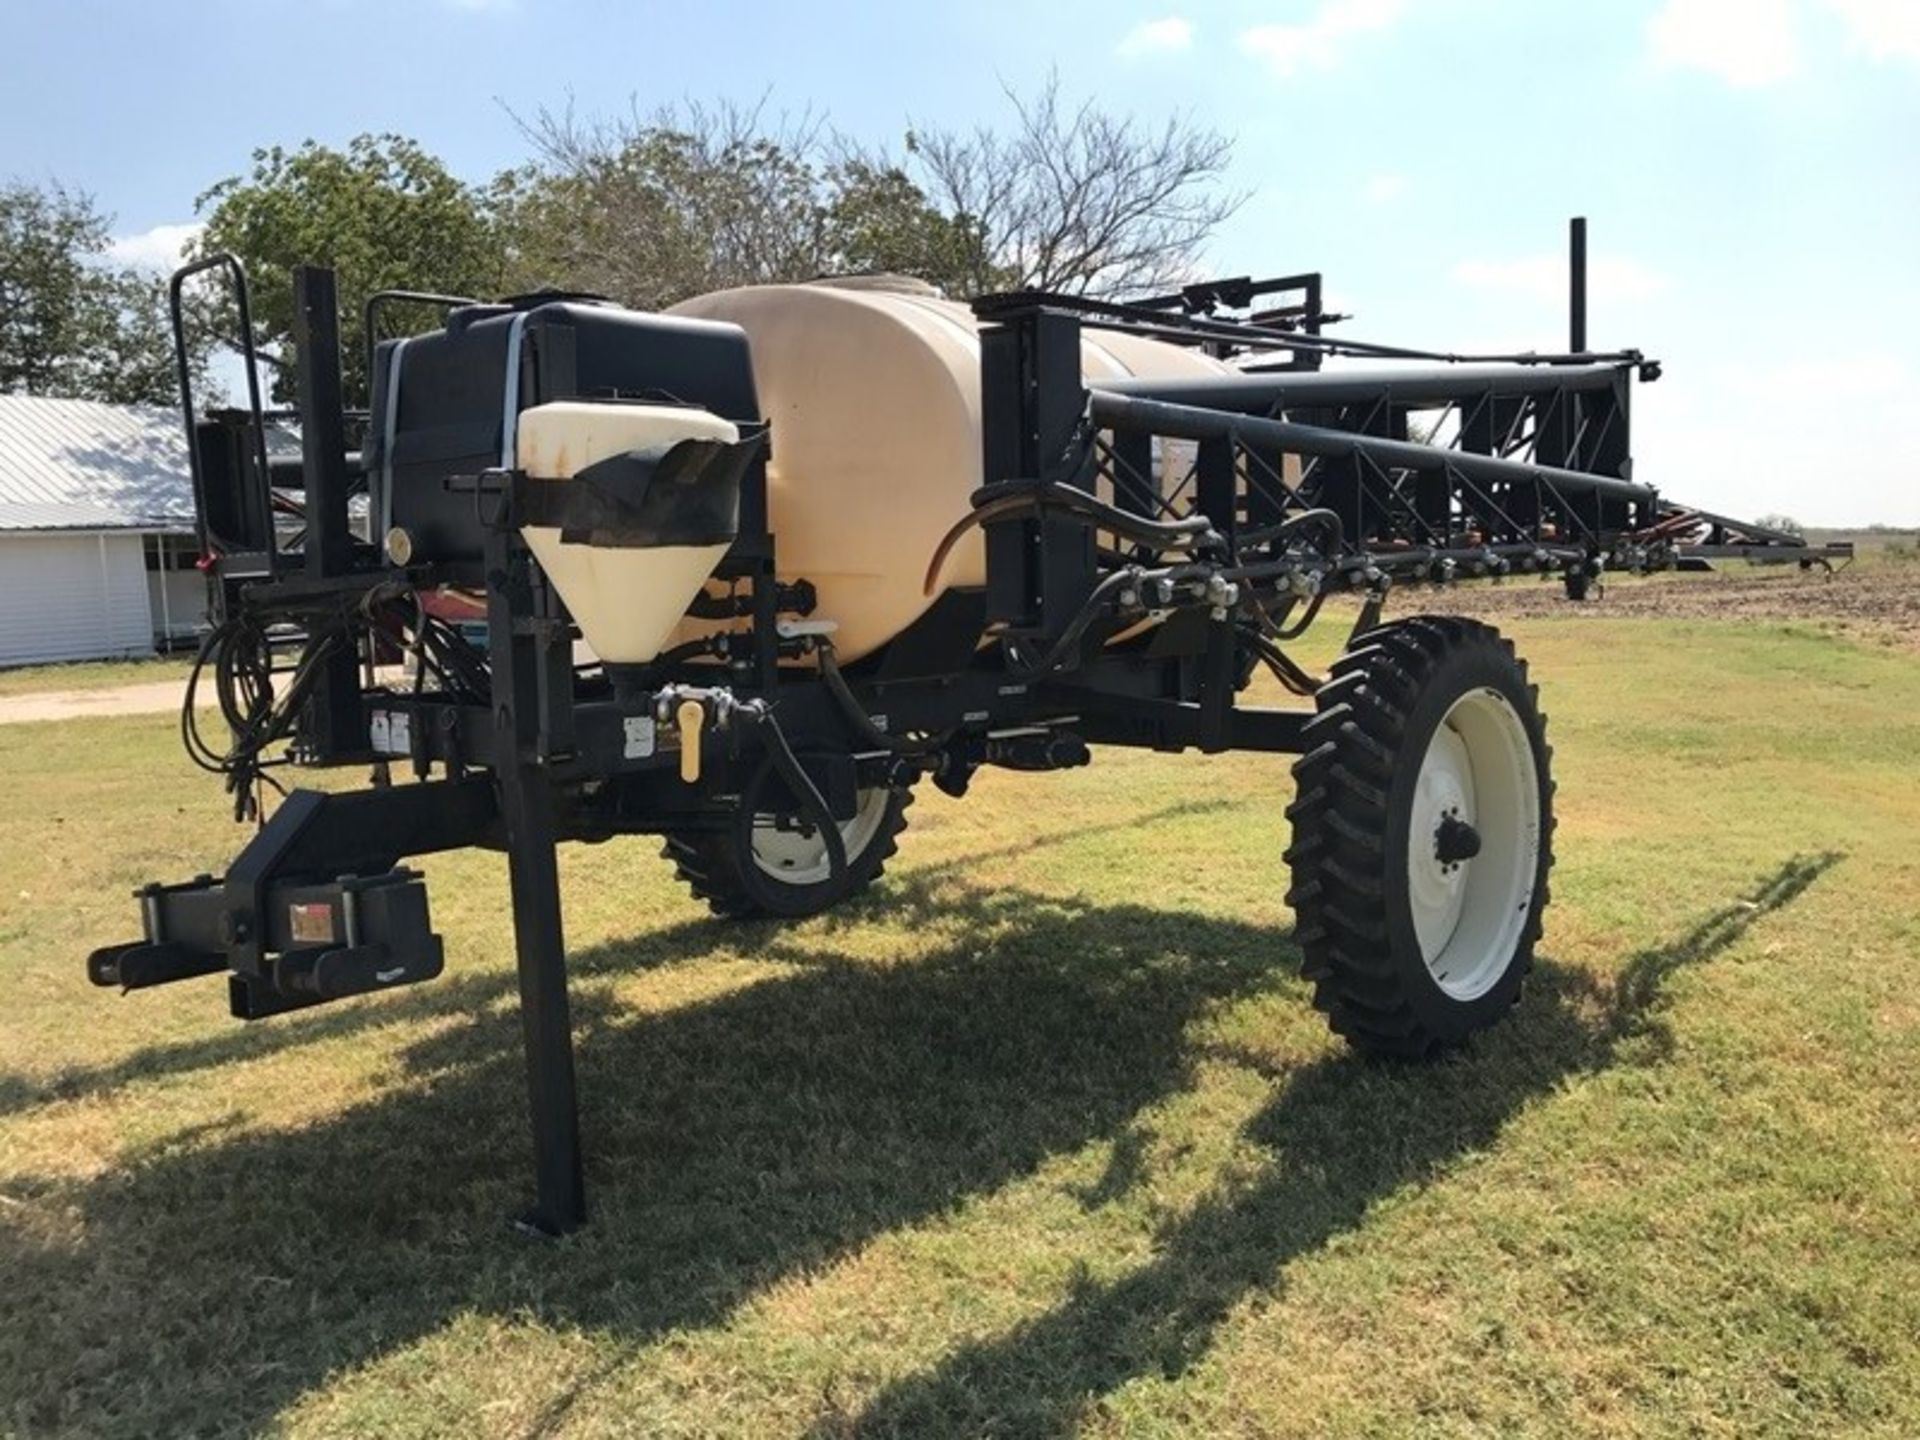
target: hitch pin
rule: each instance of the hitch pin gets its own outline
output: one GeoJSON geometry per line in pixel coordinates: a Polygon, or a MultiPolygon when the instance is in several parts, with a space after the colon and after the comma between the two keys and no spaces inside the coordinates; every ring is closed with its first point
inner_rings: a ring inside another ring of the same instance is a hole
{"type": "Polygon", "coordinates": [[[686,697],[680,701],[675,712],[676,723],[680,736],[680,778],[688,785],[697,784],[701,775],[701,738],[706,715],[705,708],[700,700],[686,697]]]}

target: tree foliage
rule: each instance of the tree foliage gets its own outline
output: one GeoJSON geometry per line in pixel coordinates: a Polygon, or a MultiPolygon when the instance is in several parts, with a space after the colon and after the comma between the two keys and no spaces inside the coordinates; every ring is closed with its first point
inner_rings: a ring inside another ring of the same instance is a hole
{"type": "Polygon", "coordinates": [[[508,243],[510,276],[516,290],[552,287],[593,291],[640,308],[660,308],[696,293],[744,285],[800,281],[831,273],[903,271],[942,285],[962,285],[979,267],[977,234],[966,221],[941,214],[898,164],[843,147],[815,119],[770,120],[759,107],[689,105],[602,121],[543,111],[523,126],[536,154],[533,162],[496,182],[495,197],[508,243]]]}
{"type": "Polygon", "coordinates": [[[958,297],[1021,286],[1112,294],[1158,287],[1191,277],[1200,249],[1241,200],[1217,187],[1231,154],[1230,140],[1178,118],[1154,128],[1087,103],[1069,106],[1052,79],[1031,99],[1006,92],[1012,123],[969,132],[910,129],[900,150],[856,146],[809,115],[794,121],[767,117],[764,108],[679,106],[596,121],[542,110],[524,125],[535,159],[496,186],[510,253],[509,269],[521,289],[543,284],[590,289],[648,309],[710,289],[884,270],[913,274],[958,297]]]}
{"type": "Polygon", "coordinates": [[[1029,98],[1005,91],[1012,122],[999,129],[987,124],[968,132],[934,129],[908,132],[906,163],[935,211],[962,221],[983,239],[972,270],[951,287],[961,294],[1001,288],[1031,288],[1115,296],[1158,290],[1192,279],[1200,253],[1213,232],[1239,208],[1245,196],[1219,188],[1231,158],[1232,140],[1179,116],[1153,126],[1088,101],[1075,105],[1063,100],[1056,75],[1029,98]]]}
{"type": "MultiPolygon", "coordinates": [[[[1022,286],[1117,294],[1190,279],[1202,246],[1240,200],[1219,188],[1231,142],[1179,118],[1154,127],[1090,104],[1068,105],[1053,79],[1028,99],[1007,91],[1007,123],[964,131],[909,129],[900,148],[856,146],[815,116],[771,117],[764,107],[682,105],[595,121],[543,110],[523,126],[532,158],[481,187],[462,181],[415,141],[394,134],[358,136],[340,150],[314,142],[255,150],[248,172],[221,180],[197,200],[207,222],[191,253],[234,252],[250,271],[258,343],[288,360],[294,315],[288,271],[300,263],[331,266],[338,277],[346,395],[365,395],[363,304],[377,289],[408,288],[485,297],[548,288],[596,293],[648,310],[715,288],[884,271],[915,275],[957,297],[1022,286]]],[[[163,307],[153,279],[92,263],[107,243],[107,225],[84,197],[14,188],[3,193],[0,384],[162,400],[171,396],[163,307]]],[[[236,334],[230,307],[206,293],[195,298],[203,333],[236,334]]],[[[295,376],[286,365],[274,374],[274,397],[291,400],[295,376]]],[[[399,325],[428,326],[439,317],[427,310],[393,317],[399,325]]]]}
{"type": "MultiPolygon", "coordinates": [[[[284,351],[290,344],[295,309],[288,274],[296,264],[327,265],[335,270],[340,302],[344,380],[348,397],[365,394],[363,307],[368,296],[381,289],[408,288],[487,298],[497,293],[503,281],[503,251],[487,195],[453,176],[442,162],[411,139],[390,135],[360,135],[341,151],[310,141],[293,150],[271,147],[253,152],[251,173],[222,180],[198,198],[208,221],[195,246],[196,255],[230,250],[244,262],[252,281],[252,309],[260,342],[284,351]]],[[[290,366],[276,373],[275,397],[290,400],[294,381],[290,366]]],[[[426,313],[411,318],[421,324],[434,318],[426,313]]]]}
{"type": "Polygon", "coordinates": [[[700,291],[809,277],[820,272],[826,252],[820,175],[813,161],[818,126],[763,128],[758,111],[693,106],[661,110],[650,117],[591,121],[543,110],[523,128],[536,153],[533,162],[497,181],[495,195],[508,239],[509,271],[515,290],[554,287],[592,291],[640,308],[658,308],[700,291]]]}
{"type": "Polygon", "coordinates": [[[162,284],[157,278],[107,262],[111,222],[89,196],[54,183],[42,186],[11,182],[0,186],[0,393],[69,397],[119,403],[172,403],[178,395],[162,284]]]}

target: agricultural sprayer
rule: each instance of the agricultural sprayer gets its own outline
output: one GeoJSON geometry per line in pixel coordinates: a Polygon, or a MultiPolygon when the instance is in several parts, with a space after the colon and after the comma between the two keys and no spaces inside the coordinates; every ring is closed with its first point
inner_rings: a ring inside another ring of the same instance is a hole
{"type": "Polygon", "coordinates": [[[955,304],[914,283],[875,278],[728,290],[652,315],[579,296],[537,295],[498,303],[389,291],[368,302],[370,393],[364,412],[345,407],[333,274],[295,270],[298,459],[270,454],[242,267],[216,255],[175,275],[175,327],[211,618],[181,722],[187,747],[259,826],[224,874],[139,891],[144,937],[90,955],[92,981],[129,990],[224,972],[234,1016],[251,1020],[433,979],[444,963],[415,856],[479,845],[506,852],[538,1176],[530,1227],[561,1233],[585,1219],[556,843],[653,834],[691,892],[724,917],[805,918],[870,887],[895,849],[916,784],[962,796],[982,767],[1041,772],[1089,764],[1100,747],[1296,754],[1289,895],[1314,999],[1339,1034],[1366,1052],[1422,1057],[1463,1041],[1514,1005],[1541,929],[1554,831],[1550,750],[1528,670],[1494,628],[1442,614],[1383,619],[1388,598],[1460,581],[1534,576],[1581,596],[1597,576],[1729,552],[1822,564],[1828,553],[1785,535],[1669,504],[1631,476],[1629,393],[1659,367],[1638,352],[1590,353],[1584,335],[1583,232],[1575,222],[1571,343],[1565,353],[1462,357],[1330,337],[1318,274],[1207,283],[1125,304],[1030,291],[955,304]],[[248,409],[197,414],[185,359],[183,286],[209,269],[229,275],[247,359],[248,409]],[[1351,639],[1328,675],[1313,674],[1288,652],[1333,595],[1358,602],[1351,639]],[[262,798],[287,766],[366,766],[368,786],[262,798]],[[375,342],[394,304],[439,306],[440,329],[375,342]],[[1290,709],[1240,703],[1262,672],[1301,700],[1290,709]],[[209,735],[193,693],[212,686],[224,734],[209,735]]]}

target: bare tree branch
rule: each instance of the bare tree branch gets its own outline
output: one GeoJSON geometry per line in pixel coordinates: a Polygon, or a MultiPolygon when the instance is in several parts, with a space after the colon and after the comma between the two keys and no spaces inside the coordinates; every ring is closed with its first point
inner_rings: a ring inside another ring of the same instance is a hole
{"type": "Polygon", "coordinates": [[[913,273],[959,296],[1022,286],[1110,294],[1157,288],[1191,277],[1207,239],[1244,199],[1220,188],[1232,142],[1179,116],[1156,128],[1087,103],[1064,104],[1057,76],[1028,98],[1006,89],[1011,124],[963,131],[908,129],[902,152],[863,146],[831,131],[819,115],[769,116],[766,98],[752,105],[682,103],[604,120],[582,120],[570,107],[516,118],[534,153],[532,163],[498,181],[496,194],[510,248],[509,271],[523,289],[546,283],[593,290],[651,309],[704,290],[803,279],[836,271],[886,269],[913,273]]]}

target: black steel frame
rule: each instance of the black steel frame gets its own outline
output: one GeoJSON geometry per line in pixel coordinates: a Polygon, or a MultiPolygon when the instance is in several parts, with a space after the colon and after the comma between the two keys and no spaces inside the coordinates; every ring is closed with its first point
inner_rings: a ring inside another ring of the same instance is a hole
{"type": "MultiPolygon", "coordinates": [[[[438,974],[441,958],[418,875],[397,868],[407,857],[478,844],[508,854],[536,1171],[530,1229],[557,1235],[586,1220],[556,843],[732,824],[770,743],[763,728],[724,724],[730,706],[767,705],[837,816],[856,787],[926,774],[957,793],[982,763],[1044,768],[1085,758],[1085,744],[1297,753],[1309,711],[1242,705],[1249,674],[1263,662],[1303,694],[1313,683],[1283,651],[1328,593],[1359,593],[1368,626],[1392,585],[1527,573],[1585,577],[1601,566],[1670,564],[1698,525],[1779,554],[1795,539],[1669,506],[1630,476],[1629,387],[1658,369],[1638,353],[1584,354],[1584,302],[1576,282],[1571,353],[1487,360],[1325,338],[1318,275],[1201,285],[1133,307],[1040,293],[980,301],[984,488],[974,498],[988,553],[985,591],[951,590],[883,653],[843,673],[852,704],[810,663],[820,636],[780,623],[808,611],[809,587],[777,585],[763,459],[746,476],[738,538],[718,573],[746,590],[724,653],[663,663],[638,690],[574,668],[572,621],[518,533],[522,476],[502,469],[460,479],[485,517],[489,696],[391,691],[371,682],[373,627],[327,658],[293,746],[301,764],[406,766],[413,780],[342,793],[293,792],[222,875],[140,891],[144,936],[89,957],[94,982],[132,988],[227,971],[234,1015],[251,1019],[438,974]],[[1250,361],[1244,375],[1197,382],[1084,383],[1080,341],[1087,328],[1119,328],[1250,361]],[[698,785],[681,780],[677,705],[705,706],[698,785]],[[1330,352],[1426,363],[1380,376],[1320,370],[1330,352]],[[1305,298],[1237,321],[1218,313],[1284,290],[1305,298]],[[1192,456],[1171,484],[1161,483],[1181,446],[1192,456]],[[1446,433],[1414,436],[1437,414],[1446,433]]],[[[433,567],[398,568],[348,524],[356,461],[346,447],[333,276],[305,267],[294,273],[306,532],[297,571],[275,543],[257,382],[248,427],[204,425],[194,417],[183,341],[178,352],[215,610],[293,624],[323,602],[429,589],[433,567]]],[[[174,277],[176,329],[182,283],[200,270],[229,267],[249,340],[245,274],[216,256],[174,277]]]]}

